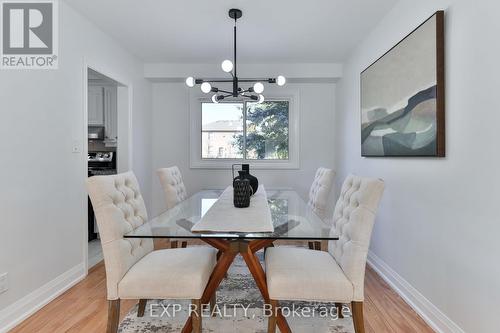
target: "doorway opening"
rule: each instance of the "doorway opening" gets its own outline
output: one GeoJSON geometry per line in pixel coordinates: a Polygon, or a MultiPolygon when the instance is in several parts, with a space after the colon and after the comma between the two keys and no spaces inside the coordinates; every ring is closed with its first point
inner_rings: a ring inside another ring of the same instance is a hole
{"type": "MultiPolygon", "coordinates": [[[[130,170],[130,114],[131,106],[130,91],[132,87],[86,65],[85,72],[85,128],[86,135],[84,149],[87,155],[85,166],[87,177],[103,175],[111,175],[130,170]]],[[[99,231],[90,199],[86,194],[85,199],[86,212],[84,246],[84,254],[87,271],[103,260],[99,231]]]]}

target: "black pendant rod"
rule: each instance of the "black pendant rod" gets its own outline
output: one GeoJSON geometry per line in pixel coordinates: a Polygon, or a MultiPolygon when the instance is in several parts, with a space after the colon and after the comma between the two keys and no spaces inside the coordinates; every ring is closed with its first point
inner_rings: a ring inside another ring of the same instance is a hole
{"type": "Polygon", "coordinates": [[[235,14],[234,18],[233,39],[233,47],[234,51],[233,60],[234,65],[233,86],[233,97],[238,97],[239,93],[238,91],[238,87],[237,68],[237,22],[237,17],[235,14]]]}
{"type": "Polygon", "coordinates": [[[234,22],[235,20],[234,31],[234,39],[233,44],[234,42],[234,75],[236,78],[237,74],[237,29],[236,25],[237,23],[237,19],[235,16],[234,22]]]}

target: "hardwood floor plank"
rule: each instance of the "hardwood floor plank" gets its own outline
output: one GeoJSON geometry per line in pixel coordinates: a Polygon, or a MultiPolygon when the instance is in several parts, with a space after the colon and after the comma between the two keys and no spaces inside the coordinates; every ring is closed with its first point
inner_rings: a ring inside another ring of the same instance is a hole
{"type": "Polygon", "coordinates": [[[392,328],[394,332],[409,332],[430,333],[434,332],[414,310],[375,272],[370,268],[368,268],[365,279],[365,286],[366,298],[370,300],[383,318],[386,318],[388,325],[392,328]]]}
{"type": "MultiPolygon", "coordinates": [[[[90,269],[88,277],[51,302],[13,329],[10,333],[29,333],[33,332],[42,333],[67,332],[105,332],[107,320],[106,284],[104,264],[102,262],[90,269]]],[[[364,308],[365,328],[367,333],[432,333],[433,331],[391,287],[371,269],[367,267],[365,281],[365,297],[364,308]]],[[[120,319],[122,319],[137,302],[137,300],[122,300],[120,310],[120,319]]],[[[157,241],[156,247],[161,249],[169,246],[157,241]]],[[[203,244],[200,242],[189,242],[193,244],[203,244]]],[[[286,242],[287,246],[292,242],[286,242]]]]}
{"type": "Polygon", "coordinates": [[[367,333],[377,333],[381,332],[390,333],[398,333],[393,330],[388,321],[388,318],[384,318],[383,313],[377,309],[376,305],[367,297],[365,297],[365,310],[364,308],[365,328],[367,333]]]}

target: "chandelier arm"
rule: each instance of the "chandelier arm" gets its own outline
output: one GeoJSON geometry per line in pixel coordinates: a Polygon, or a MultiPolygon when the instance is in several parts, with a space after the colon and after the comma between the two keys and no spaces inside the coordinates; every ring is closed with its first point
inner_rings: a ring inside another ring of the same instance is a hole
{"type": "Polygon", "coordinates": [[[247,79],[238,79],[239,82],[248,82],[246,83],[259,82],[276,83],[276,79],[274,78],[267,78],[263,79],[255,78],[251,78],[247,79]]]}
{"type": "Polygon", "coordinates": [[[256,95],[250,95],[240,94],[240,96],[252,99],[253,100],[258,100],[258,96],[256,95]]]}
{"type": "MultiPolygon", "coordinates": [[[[238,82],[243,82],[248,83],[259,82],[276,83],[276,79],[274,78],[265,78],[260,79],[258,78],[254,78],[242,79],[238,78],[238,82]]],[[[215,83],[231,83],[235,80],[233,79],[202,79],[198,78],[194,80],[196,84],[200,84],[204,82],[215,83]]]]}
{"type": "Polygon", "coordinates": [[[232,95],[232,92],[224,90],[219,89],[218,92],[220,92],[232,95]]]}
{"type": "Polygon", "coordinates": [[[234,81],[231,79],[196,79],[196,84],[200,84],[205,82],[212,83],[230,83],[234,81]]]}

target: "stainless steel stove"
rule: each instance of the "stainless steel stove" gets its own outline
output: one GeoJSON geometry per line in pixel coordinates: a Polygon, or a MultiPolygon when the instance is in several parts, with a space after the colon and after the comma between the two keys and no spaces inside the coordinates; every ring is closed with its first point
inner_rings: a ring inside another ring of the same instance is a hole
{"type": "Polygon", "coordinates": [[[88,176],[101,175],[105,175],[116,174],[116,163],[115,152],[88,152],[88,176]]]}
{"type": "MultiPolygon", "coordinates": [[[[116,152],[88,152],[88,177],[103,175],[112,175],[117,173],[116,162],[116,152]]],[[[88,202],[88,240],[90,241],[98,238],[98,229],[95,220],[95,216],[91,202],[89,197],[88,202]]]]}

